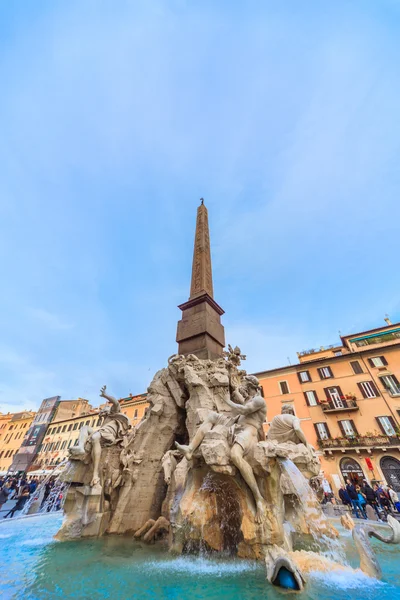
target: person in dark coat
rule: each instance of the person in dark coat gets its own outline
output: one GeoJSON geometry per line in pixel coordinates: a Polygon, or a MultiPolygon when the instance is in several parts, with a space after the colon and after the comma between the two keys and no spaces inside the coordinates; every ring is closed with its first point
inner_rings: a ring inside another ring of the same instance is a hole
{"type": "Polygon", "coordinates": [[[378,497],[376,491],[366,482],[365,481],[362,490],[362,492],[366,499],[366,503],[374,508],[375,511],[378,517],[379,518],[380,518],[380,514],[378,508],[378,497]]]}
{"type": "Polygon", "coordinates": [[[15,512],[22,510],[30,496],[30,489],[28,485],[23,488],[22,492],[18,498],[16,503],[12,509],[3,517],[6,518],[10,516],[11,519],[14,516],[15,512]]]}
{"type": "Polygon", "coordinates": [[[349,495],[345,487],[342,485],[338,492],[341,500],[344,505],[350,505],[351,507],[351,500],[349,495]]]}

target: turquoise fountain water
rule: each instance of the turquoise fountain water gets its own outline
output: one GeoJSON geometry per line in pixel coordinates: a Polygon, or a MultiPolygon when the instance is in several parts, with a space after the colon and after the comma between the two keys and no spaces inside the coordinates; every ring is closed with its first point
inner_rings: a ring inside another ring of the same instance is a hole
{"type": "MultiPolygon", "coordinates": [[[[88,600],[119,599],[156,600],[231,600],[282,599],[283,591],[266,584],[264,564],[240,560],[219,559],[202,556],[182,556],[176,559],[158,546],[145,546],[129,537],[111,536],[92,540],[88,539],[75,542],[54,542],[53,536],[59,528],[62,517],[59,513],[40,516],[23,518],[0,523],[0,596],[3,600],[24,598],[24,600],[50,600],[62,598],[88,600]]],[[[310,575],[305,591],[297,595],[298,599],[327,600],[374,600],[400,600],[400,576],[398,547],[372,542],[378,553],[383,572],[383,582],[378,582],[357,571],[350,579],[348,573],[314,573],[310,575]]],[[[346,553],[351,566],[358,567],[358,560],[350,533],[342,532],[346,553]]]]}

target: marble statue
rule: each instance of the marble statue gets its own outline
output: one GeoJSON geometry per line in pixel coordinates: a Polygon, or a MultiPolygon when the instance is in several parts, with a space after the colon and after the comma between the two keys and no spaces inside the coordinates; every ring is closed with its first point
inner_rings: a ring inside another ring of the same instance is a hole
{"type": "MultiPolygon", "coordinates": [[[[56,538],[61,540],[110,534],[129,534],[148,543],[162,539],[174,553],[203,549],[227,552],[242,558],[265,561],[268,582],[301,590],[305,584],[304,574],[310,571],[313,564],[326,569],[326,560],[313,560],[314,553],[293,551],[293,535],[302,540],[335,538],[338,534],[323,513],[318,500],[309,483],[315,483],[320,476],[320,463],[314,448],[308,444],[299,421],[290,405],[283,405],[281,414],[273,417],[265,440],[266,404],[260,393],[259,380],[239,368],[244,357],[238,348],[230,347],[225,356],[215,359],[201,359],[194,355],[173,355],[166,366],[156,373],[148,389],[147,399],[149,407],[139,425],[132,429],[117,400],[101,389],[101,394],[110,404],[101,411],[103,422],[97,430],[82,427],[78,445],[70,450],[70,462],[62,479],[70,484],[64,505],[65,519],[56,538]]],[[[360,553],[371,533],[357,530],[354,538],[360,553]]],[[[392,523],[393,537],[382,540],[397,543],[400,538],[392,523]]]]}
{"type": "Polygon", "coordinates": [[[247,461],[245,457],[264,436],[263,431],[263,424],[266,419],[266,404],[260,393],[260,386],[257,378],[253,376],[244,376],[243,383],[239,389],[235,388],[232,393],[233,402],[228,396],[225,400],[226,404],[232,409],[233,417],[227,417],[222,413],[211,411],[204,422],[197,431],[191,443],[187,445],[175,444],[187,460],[191,460],[194,453],[201,444],[205,436],[215,425],[222,424],[230,426],[232,445],[230,452],[230,459],[237,468],[253,494],[257,509],[256,521],[261,523],[265,508],[265,502],[261,494],[251,466],[247,461]]]}
{"type": "Polygon", "coordinates": [[[77,445],[69,449],[70,458],[77,460],[85,460],[89,452],[93,463],[93,474],[90,484],[92,487],[100,484],[100,471],[99,471],[101,452],[102,447],[112,446],[122,441],[123,437],[131,427],[129,421],[128,417],[121,412],[120,405],[117,399],[106,393],[106,386],[103,386],[99,395],[109,401],[110,405],[106,406],[100,411],[99,415],[102,421],[99,429],[95,430],[91,427],[85,426],[81,428],[78,443],[77,445]]]}
{"type": "Polygon", "coordinates": [[[301,428],[300,420],[295,415],[293,406],[290,404],[284,404],[281,409],[281,414],[274,417],[271,422],[267,437],[268,440],[274,440],[280,444],[290,442],[297,444],[303,443],[308,449],[313,450],[313,447],[308,442],[301,428]]]}

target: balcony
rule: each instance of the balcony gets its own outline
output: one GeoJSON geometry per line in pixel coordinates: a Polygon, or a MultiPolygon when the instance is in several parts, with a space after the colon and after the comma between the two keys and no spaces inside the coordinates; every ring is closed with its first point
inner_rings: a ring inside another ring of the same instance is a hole
{"type": "Polygon", "coordinates": [[[339,402],[335,403],[331,401],[326,401],[320,403],[322,410],[327,413],[333,412],[350,411],[355,411],[359,410],[359,408],[356,400],[341,400],[339,406],[339,402]]]}
{"type": "Polygon", "coordinates": [[[319,440],[318,443],[320,448],[324,450],[340,450],[356,448],[366,448],[395,447],[400,447],[400,440],[398,436],[392,437],[388,436],[381,434],[383,435],[366,436],[342,437],[331,439],[319,440]]]}

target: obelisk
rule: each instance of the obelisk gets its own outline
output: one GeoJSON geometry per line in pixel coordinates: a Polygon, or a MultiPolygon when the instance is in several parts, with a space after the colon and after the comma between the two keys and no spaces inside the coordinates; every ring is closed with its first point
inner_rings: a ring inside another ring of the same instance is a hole
{"type": "Polygon", "coordinates": [[[178,307],[182,310],[182,318],[178,323],[177,333],[178,351],[182,355],[193,354],[202,359],[216,359],[222,356],[225,341],[224,328],[221,323],[221,316],[225,311],[216,303],[213,297],[213,287],[210,242],[208,219],[208,212],[202,198],[197,211],[197,217],[194,247],[190,296],[188,301],[178,307]]]}

